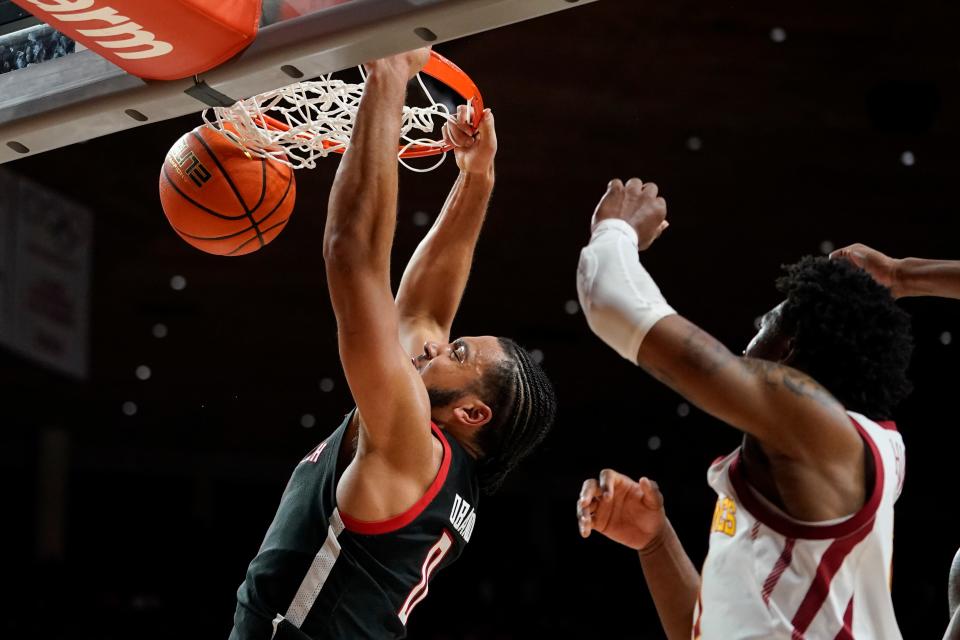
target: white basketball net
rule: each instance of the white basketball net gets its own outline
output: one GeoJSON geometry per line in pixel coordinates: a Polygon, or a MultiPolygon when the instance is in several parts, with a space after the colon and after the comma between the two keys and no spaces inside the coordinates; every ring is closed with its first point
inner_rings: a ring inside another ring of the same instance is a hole
{"type": "MultiPolygon", "coordinates": [[[[203,119],[253,155],[272,158],[296,169],[316,167],[316,160],[346,148],[349,144],[356,115],[365,83],[351,84],[327,75],[315,81],[299,82],[240,101],[229,107],[214,107],[204,110],[203,119]],[[288,129],[272,128],[265,124],[265,116],[283,123],[288,129]]],[[[426,107],[403,106],[401,130],[401,145],[398,158],[408,169],[419,172],[431,171],[441,165],[446,156],[445,152],[433,166],[422,168],[410,166],[400,155],[414,145],[443,148],[442,139],[415,137],[413,132],[435,133],[435,117],[445,121],[453,119],[447,105],[435,102],[419,74],[416,79],[431,105],[426,107]]],[[[366,77],[361,66],[360,72],[364,81],[366,77]]]]}

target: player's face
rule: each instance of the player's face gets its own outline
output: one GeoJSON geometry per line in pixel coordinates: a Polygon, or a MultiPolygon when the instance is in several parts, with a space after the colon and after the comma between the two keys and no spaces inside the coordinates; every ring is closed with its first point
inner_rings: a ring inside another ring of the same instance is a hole
{"type": "Polygon", "coordinates": [[[782,330],[780,321],[783,304],[782,302],[761,317],[759,330],[744,351],[744,356],[778,362],[783,361],[789,352],[790,337],[782,330]]]}
{"type": "Polygon", "coordinates": [[[481,378],[490,366],[506,356],[496,337],[490,336],[463,337],[445,345],[429,342],[424,345],[424,352],[411,360],[420,373],[427,389],[442,391],[468,389],[481,378]]]}

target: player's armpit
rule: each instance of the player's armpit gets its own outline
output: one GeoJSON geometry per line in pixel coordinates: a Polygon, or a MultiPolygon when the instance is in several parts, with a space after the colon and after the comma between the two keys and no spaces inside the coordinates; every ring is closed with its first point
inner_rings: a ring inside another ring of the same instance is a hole
{"type": "Polygon", "coordinates": [[[805,374],[782,364],[736,356],[712,336],[682,317],[674,315],[658,321],[647,335],[638,352],[638,363],[647,371],[708,413],[757,438],[766,448],[791,458],[824,461],[852,460],[862,455],[863,443],[839,402],[826,390],[805,374]]]}
{"type": "MultiPolygon", "coordinates": [[[[442,451],[434,451],[433,447],[422,451],[417,455],[423,458],[417,461],[408,451],[403,460],[391,460],[402,446],[370,449],[361,443],[356,456],[345,469],[337,483],[336,494],[341,513],[357,521],[378,522],[393,518],[406,512],[420,500],[437,477],[438,470],[442,465],[443,457],[442,451]]],[[[358,413],[356,419],[360,424],[360,429],[365,429],[362,415],[358,413]]]]}

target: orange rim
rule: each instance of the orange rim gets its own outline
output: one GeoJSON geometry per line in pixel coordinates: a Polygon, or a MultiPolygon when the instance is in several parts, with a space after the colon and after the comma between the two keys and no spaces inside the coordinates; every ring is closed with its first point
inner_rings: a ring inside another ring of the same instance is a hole
{"type": "MultiPolygon", "coordinates": [[[[421,72],[441,82],[453,90],[472,106],[471,126],[474,130],[478,130],[484,109],[484,105],[481,93],[471,78],[453,62],[431,49],[430,57],[421,72]]],[[[454,148],[445,142],[442,146],[410,145],[400,145],[397,151],[405,149],[399,156],[403,158],[427,157],[449,152],[454,148]]],[[[284,131],[289,130],[288,125],[264,114],[261,123],[267,128],[284,131]]],[[[324,141],[324,147],[340,146],[334,152],[342,154],[347,149],[336,143],[324,141]]]]}

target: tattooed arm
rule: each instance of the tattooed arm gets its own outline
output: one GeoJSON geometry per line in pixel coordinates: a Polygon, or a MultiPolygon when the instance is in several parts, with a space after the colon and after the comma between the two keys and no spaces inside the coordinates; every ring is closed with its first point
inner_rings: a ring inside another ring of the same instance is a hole
{"type": "Polygon", "coordinates": [[[820,521],[848,515],[860,508],[866,496],[863,442],[840,403],[810,377],[788,366],[763,360],[736,356],[714,338],[681,316],[673,315],[658,322],[647,335],[638,352],[638,363],[652,375],[707,412],[756,439],[770,462],[780,494],[791,515],[803,520],[820,521]]]}
{"type": "Polygon", "coordinates": [[[787,366],[763,360],[736,356],[710,335],[681,316],[670,316],[658,322],[648,334],[638,352],[638,363],[652,375],[707,412],[761,441],[767,449],[795,458],[820,457],[839,447],[856,449],[862,446],[841,405],[827,391],[808,376],[787,366]]]}
{"type": "MultiPolygon", "coordinates": [[[[735,356],[714,338],[679,315],[668,305],[656,284],[640,263],[637,251],[646,249],[667,228],[666,203],[655,184],[632,179],[625,184],[613,179],[594,213],[591,242],[583,249],[578,270],[578,292],[587,321],[594,333],[630,361],[636,363],[702,409],[752,437],[747,448],[748,468],[764,456],[769,464],[770,493],[792,508],[789,513],[801,519],[824,520],[849,514],[861,505],[865,493],[864,444],[839,402],[808,376],[790,367],[770,361],[735,356]]],[[[779,310],[765,315],[763,337],[752,352],[778,360],[790,350],[781,344],[776,327],[779,310]]]]}

